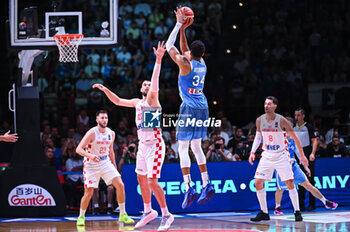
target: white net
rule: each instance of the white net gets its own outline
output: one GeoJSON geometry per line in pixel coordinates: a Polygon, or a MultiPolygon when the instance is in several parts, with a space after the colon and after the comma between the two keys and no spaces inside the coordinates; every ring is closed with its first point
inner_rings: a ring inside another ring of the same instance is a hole
{"type": "Polygon", "coordinates": [[[64,35],[55,35],[54,38],[59,49],[59,55],[60,53],[59,61],[64,63],[69,62],[78,62],[78,48],[80,43],[83,38],[83,34],[68,34],[64,35]]]}

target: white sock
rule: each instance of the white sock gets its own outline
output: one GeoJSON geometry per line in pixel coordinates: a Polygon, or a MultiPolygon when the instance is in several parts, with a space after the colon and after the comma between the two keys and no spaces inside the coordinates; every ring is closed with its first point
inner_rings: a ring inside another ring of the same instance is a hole
{"type": "Polygon", "coordinates": [[[266,193],[265,189],[260,189],[262,190],[259,190],[255,193],[257,193],[257,196],[261,209],[263,212],[268,214],[267,206],[266,197],[266,193]]]}
{"type": "Polygon", "coordinates": [[[94,208],[98,208],[99,206],[99,204],[94,204],[94,208]]]}
{"type": "Polygon", "coordinates": [[[191,179],[191,175],[189,174],[187,174],[183,176],[186,189],[186,193],[190,187],[192,187],[191,179]]]}
{"type": "Polygon", "coordinates": [[[293,190],[289,189],[289,195],[293,205],[294,211],[300,211],[299,204],[298,193],[296,189],[296,188],[291,189],[293,190]]]}
{"type": "Polygon", "coordinates": [[[125,209],[125,203],[119,203],[120,215],[125,213],[126,212],[125,209]]]}
{"type": "Polygon", "coordinates": [[[108,208],[112,208],[112,204],[108,203],[108,208]]]}
{"type": "Polygon", "coordinates": [[[148,213],[149,212],[152,210],[151,205],[151,203],[144,203],[144,213],[148,213]]]}
{"type": "Polygon", "coordinates": [[[79,217],[81,216],[85,217],[85,212],[87,211],[80,208],[80,212],[79,217]]]}
{"type": "Polygon", "coordinates": [[[320,200],[321,200],[323,204],[325,204],[327,199],[323,196],[320,200]]]}
{"type": "Polygon", "coordinates": [[[206,186],[209,182],[208,172],[202,172],[201,175],[203,184],[203,188],[206,187],[206,186]]]}
{"type": "Polygon", "coordinates": [[[168,216],[169,214],[168,208],[166,207],[162,208],[161,207],[162,216],[168,216]]]}
{"type": "Polygon", "coordinates": [[[275,208],[276,210],[279,206],[280,208],[280,204],[276,204],[275,208]]]}

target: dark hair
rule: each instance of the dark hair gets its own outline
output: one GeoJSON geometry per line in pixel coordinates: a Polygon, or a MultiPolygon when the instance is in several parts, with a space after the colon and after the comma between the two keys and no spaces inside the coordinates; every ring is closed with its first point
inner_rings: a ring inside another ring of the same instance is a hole
{"type": "Polygon", "coordinates": [[[302,115],[305,115],[305,110],[302,108],[300,107],[295,110],[296,111],[300,111],[302,115]]]}
{"type": "Polygon", "coordinates": [[[334,139],[336,139],[340,140],[339,136],[334,136],[333,135],[332,140],[334,139]]]}
{"type": "Polygon", "coordinates": [[[53,146],[46,146],[44,149],[44,150],[46,153],[48,149],[56,150],[55,149],[53,146]]]}
{"type": "Polygon", "coordinates": [[[271,100],[272,100],[275,105],[278,105],[278,99],[276,97],[272,96],[268,96],[268,97],[265,98],[271,100]]]}
{"type": "Polygon", "coordinates": [[[144,82],[151,82],[151,80],[146,79],[141,82],[141,86],[142,86],[144,82]]]}
{"type": "Polygon", "coordinates": [[[201,58],[203,55],[205,51],[205,46],[203,42],[199,40],[196,40],[192,42],[190,46],[191,52],[193,57],[197,58],[201,58]]]}
{"type": "Polygon", "coordinates": [[[210,137],[215,136],[213,135],[217,136],[218,135],[214,132],[212,133],[211,133],[210,137]]]}
{"type": "Polygon", "coordinates": [[[221,140],[224,142],[222,143],[225,143],[225,139],[223,137],[219,136],[218,136],[214,139],[214,143],[221,140]]]}
{"type": "Polygon", "coordinates": [[[100,110],[96,112],[96,117],[100,115],[98,114],[108,114],[106,110],[100,110]]]}

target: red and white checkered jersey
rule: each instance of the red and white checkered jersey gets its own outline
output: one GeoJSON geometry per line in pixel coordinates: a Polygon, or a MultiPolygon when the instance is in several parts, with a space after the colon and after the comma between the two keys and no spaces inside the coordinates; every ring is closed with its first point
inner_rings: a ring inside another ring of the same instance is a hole
{"type": "Polygon", "coordinates": [[[137,103],[136,108],[136,116],[135,120],[137,128],[138,138],[141,142],[145,143],[150,142],[157,142],[159,138],[161,138],[162,137],[161,128],[143,128],[143,111],[144,109],[151,110],[152,108],[147,102],[146,100],[141,100],[137,103]]]}
{"type": "Polygon", "coordinates": [[[283,131],[280,125],[280,120],[282,116],[278,114],[276,114],[276,116],[274,120],[270,122],[267,122],[266,118],[266,114],[265,114],[261,116],[261,122],[260,129],[262,134],[263,140],[263,150],[268,152],[269,153],[278,153],[287,150],[288,142],[285,131],[283,131]]]}
{"type": "Polygon", "coordinates": [[[101,165],[110,160],[109,155],[110,150],[110,146],[113,140],[113,134],[112,130],[106,127],[106,129],[104,133],[100,132],[97,126],[91,129],[95,134],[95,138],[93,142],[88,144],[86,148],[87,152],[98,156],[102,159],[97,163],[86,157],[84,159],[84,164],[88,163],[101,165]]]}

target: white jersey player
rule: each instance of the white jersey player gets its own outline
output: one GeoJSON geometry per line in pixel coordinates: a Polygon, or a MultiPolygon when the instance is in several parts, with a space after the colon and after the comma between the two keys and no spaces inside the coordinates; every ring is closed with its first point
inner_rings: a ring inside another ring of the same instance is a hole
{"type": "MultiPolygon", "coordinates": [[[[293,138],[299,150],[302,150],[301,143],[289,122],[282,116],[275,113],[277,107],[278,101],[274,96],[268,96],[264,102],[265,114],[256,119],[256,124],[257,130],[249,159],[249,161],[253,166],[253,161],[255,158],[255,153],[263,138],[263,150],[260,161],[257,168],[255,176],[255,183],[258,200],[260,204],[261,211],[255,218],[251,218],[251,221],[269,220],[266,198],[266,193],[264,187],[265,180],[270,181],[272,177],[275,169],[280,176],[281,180],[285,182],[289,190],[289,194],[294,208],[296,221],[302,221],[302,217],[300,212],[298,198],[298,193],[293,182],[294,176],[287,147],[288,143],[286,136],[286,131],[293,138]]],[[[308,167],[308,161],[303,152],[300,152],[301,162],[308,167]]]]}
{"type": "Polygon", "coordinates": [[[90,129],[83,137],[76,150],[77,153],[84,157],[84,167],[83,171],[84,177],[84,194],[81,200],[80,213],[77,222],[78,226],[85,226],[85,213],[91,198],[93,194],[94,188],[98,188],[100,177],[105,181],[106,185],[112,184],[117,190],[117,199],[120,210],[119,221],[124,223],[131,224],[135,221],[128,216],[125,210],[125,194],[124,185],[120,175],[116,168],[115,157],[113,146],[115,137],[115,133],[107,127],[108,121],[108,116],[107,111],[101,110],[96,113],[96,118],[97,126],[90,129]]]}
{"type": "Polygon", "coordinates": [[[165,154],[165,145],[162,138],[161,129],[153,128],[155,129],[143,128],[143,114],[144,110],[153,110],[152,115],[156,118],[160,115],[160,111],[161,106],[158,99],[159,85],[159,77],[161,66],[161,60],[166,50],[164,42],[159,42],[157,49],[153,48],[156,57],[156,61],[153,72],[151,81],[144,81],[140,90],[143,96],[142,99],[135,98],[131,100],[119,98],[116,94],[112,93],[109,89],[99,84],[95,84],[92,88],[98,88],[105,93],[110,100],[115,104],[119,106],[131,107],[136,108],[136,123],[139,141],[139,144],[136,161],[136,168],[137,178],[140,185],[144,206],[144,213],[140,221],[135,225],[135,229],[139,229],[158,216],[157,211],[153,210],[151,206],[151,196],[153,192],[160,206],[162,213],[162,219],[158,231],[167,231],[174,220],[174,216],[168,212],[164,192],[158,181],[165,154]]]}

